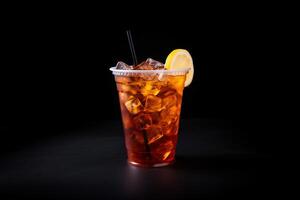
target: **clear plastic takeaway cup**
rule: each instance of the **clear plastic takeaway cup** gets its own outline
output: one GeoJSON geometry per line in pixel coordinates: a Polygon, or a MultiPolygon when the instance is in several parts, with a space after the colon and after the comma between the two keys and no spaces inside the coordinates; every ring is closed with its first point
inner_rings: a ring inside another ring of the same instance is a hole
{"type": "Polygon", "coordinates": [[[189,68],[170,70],[122,70],[112,67],[110,69],[115,77],[120,103],[127,153],[129,163],[134,165],[146,167],[154,167],[165,166],[173,163],[175,159],[176,146],[178,138],[178,132],[183,91],[185,81],[189,68]]]}

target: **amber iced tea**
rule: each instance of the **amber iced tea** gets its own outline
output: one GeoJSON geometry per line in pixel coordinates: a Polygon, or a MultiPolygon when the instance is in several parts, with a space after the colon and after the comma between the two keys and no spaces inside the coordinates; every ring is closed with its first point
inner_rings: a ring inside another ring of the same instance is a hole
{"type": "Polygon", "coordinates": [[[126,146],[128,158],[128,162],[135,165],[144,166],[162,166],[170,164],[174,162],[176,145],[177,144],[178,132],[182,98],[185,79],[185,73],[178,74],[158,73],[144,73],[136,73],[123,75],[121,74],[115,76],[120,102],[126,146]]]}

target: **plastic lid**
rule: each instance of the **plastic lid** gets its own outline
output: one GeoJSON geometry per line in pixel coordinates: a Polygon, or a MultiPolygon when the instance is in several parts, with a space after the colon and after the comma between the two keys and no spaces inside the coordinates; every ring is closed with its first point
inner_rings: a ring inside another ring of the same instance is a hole
{"type": "Polygon", "coordinates": [[[134,76],[142,74],[151,75],[161,74],[166,75],[183,75],[187,74],[187,72],[191,69],[188,67],[179,69],[165,70],[128,70],[116,69],[116,67],[111,67],[110,69],[114,75],[118,75],[127,76],[133,75],[134,76]]]}

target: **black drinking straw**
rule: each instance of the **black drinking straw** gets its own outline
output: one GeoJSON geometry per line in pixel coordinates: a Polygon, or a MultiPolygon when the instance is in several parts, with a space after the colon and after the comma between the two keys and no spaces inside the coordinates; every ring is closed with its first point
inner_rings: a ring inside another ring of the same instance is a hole
{"type": "Polygon", "coordinates": [[[133,42],[131,32],[132,31],[128,30],[126,31],[129,44],[132,56],[133,62],[133,63],[136,67],[137,63],[137,59],[135,51],[133,42]]]}

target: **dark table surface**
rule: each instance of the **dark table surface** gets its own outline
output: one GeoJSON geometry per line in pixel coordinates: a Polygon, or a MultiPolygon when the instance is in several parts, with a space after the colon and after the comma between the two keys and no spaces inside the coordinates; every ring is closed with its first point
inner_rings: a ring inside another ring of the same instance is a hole
{"type": "Polygon", "coordinates": [[[251,132],[246,134],[242,129],[236,128],[231,121],[200,119],[182,120],[177,151],[176,163],[171,166],[159,168],[139,168],[127,164],[122,129],[119,121],[108,121],[100,123],[89,128],[84,128],[74,131],[69,131],[39,140],[10,153],[3,155],[0,161],[0,199],[12,199],[20,197],[25,197],[43,199],[140,199],[165,198],[170,199],[216,197],[236,197],[243,199],[250,197],[256,197],[258,194],[268,196],[272,183],[272,157],[267,153],[258,153],[254,144],[249,144],[249,136],[251,132]]]}

